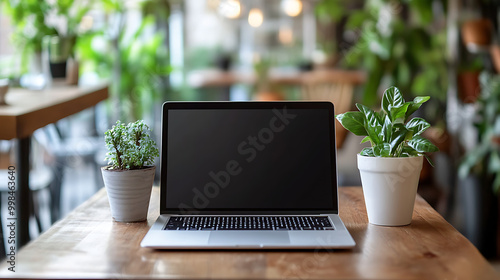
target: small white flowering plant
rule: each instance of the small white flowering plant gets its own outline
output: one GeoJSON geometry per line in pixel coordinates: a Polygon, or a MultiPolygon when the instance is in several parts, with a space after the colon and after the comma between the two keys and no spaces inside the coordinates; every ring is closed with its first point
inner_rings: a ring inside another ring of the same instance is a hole
{"type": "Polygon", "coordinates": [[[105,132],[105,143],[108,150],[105,160],[107,160],[109,165],[105,169],[112,170],[130,170],[146,168],[154,164],[154,159],[159,156],[159,150],[157,149],[155,141],[151,137],[151,129],[141,120],[127,124],[118,121],[112,128],[105,132]]]}

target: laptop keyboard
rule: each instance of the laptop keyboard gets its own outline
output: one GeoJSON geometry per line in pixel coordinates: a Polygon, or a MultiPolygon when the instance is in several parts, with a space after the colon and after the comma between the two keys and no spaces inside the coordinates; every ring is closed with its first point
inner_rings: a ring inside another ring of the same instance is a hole
{"type": "Polygon", "coordinates": [[[328,217],[324,216],[211,216],[183,217],[178,216],[170,218],[163,230],[332,230],[334,229],[328,217]]]}

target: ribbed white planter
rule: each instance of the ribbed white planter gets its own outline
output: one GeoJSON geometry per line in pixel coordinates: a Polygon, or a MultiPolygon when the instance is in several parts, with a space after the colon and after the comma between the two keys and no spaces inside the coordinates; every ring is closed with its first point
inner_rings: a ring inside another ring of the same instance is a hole
{"type": "Polygon", "coordinates": [[[155,166],[143,169],[131,170],[107,170],[104,166],[101,170],[109,201],[112,215],[115,220],[121,222],[137,222],[146,220],[155,172],[155,166]]]}
{"type": "Polygon", "coordinates": [[[386,226],[400,226],[407,225],[411,223],[415,199],[418,186],[419,178],[423,162],[423,156],[402,158],[389,158],[369,157],[358,155],[358,168],[360,172],[365,201],[369,222],[372,224],[386,226]]]}

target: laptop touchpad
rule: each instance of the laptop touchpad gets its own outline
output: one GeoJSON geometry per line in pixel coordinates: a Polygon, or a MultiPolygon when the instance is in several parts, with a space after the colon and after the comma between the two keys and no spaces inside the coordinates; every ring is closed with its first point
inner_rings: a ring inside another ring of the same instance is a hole
{"type": "Polygon", "coordinates": [[[284,244],[289,244],[290,242],[289,236],[287,232],[275,232],[271,231],[267,232],[243,231],[212,231],[210,234],[209,245],[225,244],[244,245],[251,245],[284,244]]]}

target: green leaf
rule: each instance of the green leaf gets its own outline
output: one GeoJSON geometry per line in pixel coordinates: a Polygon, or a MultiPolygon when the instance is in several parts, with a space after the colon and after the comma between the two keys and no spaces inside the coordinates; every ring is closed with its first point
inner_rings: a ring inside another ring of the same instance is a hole
{"type": "Polygon", "coordinates": [[[379,119],[381,120],[385,120],[385,117],[388,115],[382,110],[378,112],[379,119]]]}
{"type": "Polygon", "coordinates": [[[356,106],[360,112],[364,115],[368,125],[374,127],[378,126],[380,127],[382,126],[382,122],[380,119],[378,114],[368,107],[364,105],[360,104],[356,104],[356,106]]]}
{"type": "Polygon", "coordinates": [[[376,129],[373,127],[368,127],[367,133],[368,131],[368,136],[369,136],[372,142],[372,145],[377,144],[379,144],[383,142],[383,141],[379,136],[381,131],[381,127],[378,128],[380,129],[376,129]]]}
{"type": "Polygon", "coordinates": [[[481,144],[475,148],[470,151],[464,158],[459,165],[458,174],[461,178],[465,178],[469,174],[471,169],[482,161],[482,159],[486,156],[489,151],[489,145],[481,144]]]}
{"type": "Polygon", "coordinates": [[[488,168],[488,172],[492,173],[496,173],[500,172],[500,158],[498,152],[493,152],[491,153],[490,154],[488,168]]]}
{"type": "Polygon", "coordinates": [[[399,147],[404,141],[408,132],[404,127],[401,128],[394,131],[392,137],[390,141],[390,150],[391,154],[393,154],[397,151],[399,147]]]}
{"type": "Polygon", "coordinates": [[[343,2],[344,1],[334,0],[328,0],[326,1],[322,1],[318,3],[315,7],[315,13],[316,15],[321,21],[326,22],[333,20],[334,22],[339,21],[342,17],[342,16],[346,14],[345,10],[345,6],[343,2]]]}
{"type": "Polygon", "coordinates": [[[356,135],[361,136],[367,136],[368,134],[365,128],[365,117],[363,113],[359,112],[345,112],[347,113],[340,114],[336,116],[336,119],[340,122],[342,126],[348,130],[356,135]]]}
{"type": "Polygon", "coordinates": [[[364,137],[360,143],[361,144],[371,141],[370,137],[369,136],[365,136],[367,137],[364,137]]]}
{"type": "Polygon", "coordinates": [[[424,154],[424,156],[427,160],[429,164],[433,167],[434,167],[434,164],[430,157],[428,155],[424,154]]]}
{"type": "MultiPolygon", "coordinates": [[[[360,30],[364,22],[368,20],[372,16],[368,12],[361,10],[353,10],[352,14],[348,17],[346,24],[346,29],[351,29],[360,30]]],[[[328,1],[330,0],[325,0],[328,1]]]]}
{"type": "Polygon", "coordinates": [[[430,23],[433,19],[433,15],[432,2],[419,0],[420,1],[409,1],[410,6],[412,10],[416,11],[415,15],[416,14],[421,22],[426,25],[430,23]]]}
{"type": "Polygon", "coordinates": [[[408,145],[420,153],[431,152],[437,152],[439,149],[427,139],[420,136],[414,136],[409,142],[408,140],[408,145]]]}
{"type": "Polygon", "coordinates": [[[410,104],[409,103],[405,103],[405,104],[399,107],[394,107],[390,106],[390,116],[393,123],[404,123],[406,116],[407,110],[410,104]]]}
{"type": "Polygon", "coordinates": [[[106,158],[115,169],[138,169],[142,168],[146,165],[154,163],[154,158],[159,156],[159,152],[154,141],[151,137],[149,128],[143,121],[139,121],[126,125],[118,121],[112,128],[105,133],[105,142],[108,149],[107,157],[106,158]]]}
{"type": "Polygon", "coordinates": [[[420,154],[420,153],[416,151],[416,150],[411,147],[407,146],[404,146],[402,149],[402,154],[404,154],[408,156],[419,156],[420,154]]]}
{"type": "Polygon", "coordinates": [[[369,147],[365,148],[360,152],[360,155],[365,156],[373,157],[375,156],[373,150],[374,149],[370,147],[368,148],[369,147]]]}
{"type": "Polygon", "coordinates": [[[403,106],[403,104],[405,104],[403,97],[398,88],[394,87],[389,87],[384,93],[382,100],[382,109],[389,115],[391,115],[390,111],[392,106],[397,108],[403,106]]]}
{"type": "Polygon", "coordinates": [[[389,142],[392,136],[393,128],[393,126],[389,116],[386,115],[384,121],[384,123],[382,129],[382,133],[383,141],[388,142],[389,142]]]}
{"type": "Polygon", "coordinates": [[[365,128],[372,141],[376,144],[380,144],[382,141],[379,136],[382,130],[382,123],[380,119],[378,114],[366,106],[361,104],[356,104],[357,107],[364,116],[365,118],[365,128]]]}
{"type": "Polygon", "coordinates": [[[380,157],[389,157],[390,155],[390,151],[391,147],[390,144],[386,143],[380,143],[382,144],[375,145],[373,148],[373,152],[375,156],[380,157]]]}
{"type": "Polygon", "coordinates": [[[429,96],[416,96],[412,102],[407,102],[410,104],[406,113],[406,119],[416,111],[418,110],[423,103],[427,102],[430,98],[429,96]]]}
{"type": "Polygon", "coordinates": [[[428,122],[421,118],[414,118],[408,122],[405,127],[410,131],[412,132],[414,136],[416,136],[422,134],[426,129],[430,127],[430,125],[428,122]]]}

